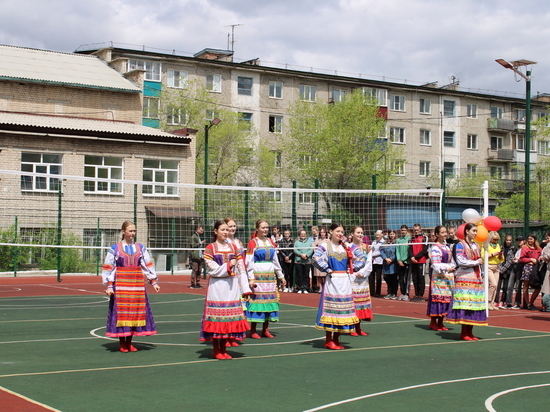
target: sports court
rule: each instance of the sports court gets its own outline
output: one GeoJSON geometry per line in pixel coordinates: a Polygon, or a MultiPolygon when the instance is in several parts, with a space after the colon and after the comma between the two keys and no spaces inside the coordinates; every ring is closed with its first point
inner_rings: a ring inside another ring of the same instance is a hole
{"type": "Polygon", "coordinates": [[[66,276],[59,284],[53,277],[3,278],[0,282],[0,411],[94,411],[107,410],[130,411],[238,411],[252,409],[267,411],[365,410],[382,411],[464,411],[512,411],[543,410],[550,400],[550,362],[547,352],[550,345],[550,313],[504,310],[490,312],[490,327],[476,327],[473,332],[482,339],[476,342],[459,341],[460,326],[447,325],[450,331],[436,332],[429,330],[425,304],[374,299],[375,321],[364,325],[368,337],[342,337],[346,350],[332,351],[323,348],[324,333],[313,328],[319,295],[281,294],[281,322],[271,326],[275,339],[245,340],[242,346],[227,350],[235,359],[222,361],[210,359],[211,347],[197,342],[205,290],[190,290],[188,276],[160,275],[161,294],[148,291],[159,335],[134,340],[140,351],[136,353],[119,353],[117,341],[103,337],[108,303],[98,276],[66,276]]]}

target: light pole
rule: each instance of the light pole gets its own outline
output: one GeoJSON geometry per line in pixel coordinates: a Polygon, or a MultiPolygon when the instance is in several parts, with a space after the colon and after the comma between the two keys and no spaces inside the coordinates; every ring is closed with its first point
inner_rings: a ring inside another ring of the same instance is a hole
{"type": "Polygon", "coordinates": [[[531,129],[530,131],[531,123],[531,71],[527,70],[525,75],[517,68],[536,64],[536,62],[525,60],[520,60],[509,62],[503,59],[497,59],[495,61],[507,69],[510,69],[526,81],[526,111],[525,134],[525,161],[524,192],[524,236],[527,237],[529,233],[530,221],[530,169],[531,129]]]}
{"type": "MultiPolygon", "coordinates": [[[[204,140],[205,138],[204,145],[204,185],[208,185],[208,167],[209,153],[208,149],[209,131],[211,127],[217,125],[222,121],[218,118],[214,118],[210,123],[204,126],[204,140]]],[[[205,225],[207,224],[208,204],[208,190],[205,186],[203,193],[203,207],[204,221],[205,225]]]]}

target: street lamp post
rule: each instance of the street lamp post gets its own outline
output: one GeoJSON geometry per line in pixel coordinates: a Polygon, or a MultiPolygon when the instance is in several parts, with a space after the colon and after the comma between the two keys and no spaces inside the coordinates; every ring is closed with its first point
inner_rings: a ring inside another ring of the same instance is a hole
{"type": "Polygon", "coordinates": [[[526,111],[525,134],[525,151],[524,202],[524,236],[529,235],[530,221],[530,164],[531,136],[531,71],[527,70],[525,75],[517,68],[521,67],[536,64],[536,62],[525,60],[520,60],[509,62],[503,59],[498,59],[495,61],[505,68],[510,69],[526,81],[526,111]]]}
{"type": "MultiPolygon", "coordinates": [[[[210,123],[204,126],[204,179],[204,185],[208,185],[208,174],[209,146],[209,131],[211,127],[217,125],[222,121],[218,118],[214,118],[210,123]]],[[[208,189],[205,187],[203,190],[203,205],[204,223],[207,224],[208,216],[208,189]]]]}

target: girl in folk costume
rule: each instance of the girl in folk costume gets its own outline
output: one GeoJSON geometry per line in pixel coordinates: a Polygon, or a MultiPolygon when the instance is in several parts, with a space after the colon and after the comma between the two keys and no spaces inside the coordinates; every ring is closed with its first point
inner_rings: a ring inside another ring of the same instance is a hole
{"type": "Polygon", "coordinates": [[[452,306],[447,318],[449,323],[458,324],[462,324],[462,329],[460,339],[470,341],[479,339],[472,334],[474,325],[487,326],[487,320],[484,287],[483,279],[481,275],[481,265],[483,261],[480,257],[480,251],[478,245],[473,241],[478,232],[476,225],[472,223],[467,223],[464,230],[465,239],[456,244],[455,250],[456,266],[453,291],[452,306]]]}
{"type": "Polygon", "coordinates": [[[135,352],[139,350],[132,345],[132,336],[147,336],[157,334],[152,313],[147,296],[144,283],[144,275],[158,293],[161,288],[158,284],[153,262],[145,246],[139,243],[133,243],[136,235],[136,227],[131,221],[125,221],[121,227],[122,235],[121,242],[114,244],[108,252],[104,262],[102,273],[103,284],[107,286],[106,293],[110,298],[106,330],[106,335],[110,337],[118,337],[120,342],[119,351],[124,352],[135,352]]]}
{"type": "Polygon", "coordinates": [[[353,245],[357,247],[363,254],[366,262],[364,267],[360,270],[350,275],[353,298],[355,306],[355,311],[359,321],[355,326],[355,330],[349,334],[352,336],[367,336],[368,334],[361,329],[360,320],[372,321],[373,317],[372,309],[372,305],[368,278],[372,270],[372,255],[368,250],[368,246],[363,241],[363,229],[358,226],[354,226],[351,232],[353,245]]]}
{"type": "Polygon", "coordinates": [[[329,230],[329,239],[324,243],[318,246],[313,257],[313,264],[320,270],[327,274],[327,279],[320,300],[315,328],[326,331],[326,339],[325,348],[335,350],[344,349],[339,340],[340,334],[345,333],[349,334],[355,331],[355,326],[359,321],[355,311],[350,278],[350,274],[357,272],[365,265],[365,257],[360,248],[343,242],[344,236],[344,228],[341,224],[333,223],[329,230]]]}
{"type": "Polygon", "coordinates": [[[226,351],[227,339],[243,340],[250,326],[244,315],[240,297],[239,276],[245,271],[242,256],[234,245],[228,242],[229,226],[223,221],[217,221],[214,226],[215,241],[205,248],[204,257],[209,280],[202,322],[200,341],[213,341],[213,357],[220,360],[233,358],[226,351]]]}
{"type": "Polygon", "coordinates": [[[455,265],[450,247],[446,244],[447,234],[447,230],[442,224],[435,227],[434,233],[436,239],[430,251],[430,256],[432,268],[432,275],[430,280],[430,284],[427,309],[427,315],[431,317],[429,328],[436,331],[444,331],[448,330],[443,323],[443,319],[447,315],[451,308],[453,280],[453,273],[455,270],[455,265]]]}
{"type": "Polygon", "coordinates": [[[277,276],[283,288],[286,284],[283,271],[280,266],[275,245],[272,240],[268,237],[269,225],[267,221],[261,219],[256,222],[256,232],[254,237],[250,241],[247,248],[246,264],[246,268],[251,286],[255,287],[254,294],[250,298],[247,306],[246,315],[248,320],[251,324],[250,338],[257,339],[262,337],[273,338],[273,335],[268,331],[269,321],[276,322],[279,320],[279,296],[277,290],[277,276]],[[256,325],[263,322],[263,327],[261,337],[256,330],[256,325]]]}

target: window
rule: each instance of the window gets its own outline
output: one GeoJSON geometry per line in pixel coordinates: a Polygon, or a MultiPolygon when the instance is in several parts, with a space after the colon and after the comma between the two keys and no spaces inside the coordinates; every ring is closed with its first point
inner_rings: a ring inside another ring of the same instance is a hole
{"type": "Polygon", "coordinates": [[[298,195],[298,202],[304,204],[312,204],[313,202],[313,198],[312,193],[304,193],[300,192],[298,195]]]}
{"type": "Polygon", "coordinates": [[[431,112],[431,100],[429,99],[420,99],[420,113],[425,114],[430,114],[431,112]]]}
{"type": "Polygon", "coordinates": [[[455,147],[455,132],[449,131],[444,131],[444,147],[455,147]]]}
{"type": "Polygon", "coordinates": [[[387,91],[386,89],[382,89],[363,87],[361,89],[365,96],[369,98],[374,98],[380,106],[386,107],[387,105],[387,91]]]}
{"type": "Polygon", "coordinates": [[[424,177],[428,177],[430,174],[430,172],[431,162],[427,161],[420,161],[420,166],[419,175],[424,177]]]}
{"type": "Polygon", "coordinates": [[[421,129],[420,132],[420,145],[425,145],[430,146],[431,144],[431,131],[429,130],[421,129]]]}
{"type": "Polygon", "coordinates": [[[239,115],[240,121],[245,122],[247,122],[248,126],[248,130],[252,130],[252,113],[240,112],[239,111],[239,115]]]}
{"type": "Polygon", "coordinates": [[[269,132],[274,133],[282,133],[282,116],[271,116],[270,114],[269,119],[269,132]]]}
{"type": "Polygon", "coordinates": [[[282,98],[283,84],[282,82],[274,81],[270,81],[269,84],[269,97],[272,98],[280,99],[282,98]]]}
{"type": "Polygon", "coordinates": [[[209,109],[206,109],[205,120],[210,121],[214,120],[215,118],[219,118],[219,114],[217,111],[209,109]]]}
{"type": "Polygon", "coordinates": [[[143,118],[157,119],[159,118],[160,104],[160,99],[155,97],[147,97],[143,96],[143,118]]]}
{"type": "Polygon", "coordinates": [[[275,155],[274,164],[275,168],[279,168],[278,169],[282,168],[282,153],[279,151],[275,151],[274,154],[275,155]]]}
{"type": "Polygon", "coordinates": [[[174,107],[172,106],[167,109],[167,125],[186,125],[189,120],[189,115],[183,108],[179,107],[174,107]]]}
{"type": "Polygon", "coordinates": [[[21,153],[21,171],[24,172],[38,173],[46,175],[44,177],[40,176],[21,176],[21,190],[26,191],[58,191],[60,188],[61,180],[57,178],[48,177],[48,175],[59,175],[62,171],[62,155],[60,154],[21,153]]]}
{"type": "Polygon", "coordinates": [[[144,70],[146,71],[144,79],[150,81],[154,81],[161,82],[161,63],[159,62],[146,61],[133,59],[128,60],[128,71],[137,70],[144,70]]]}
{"type": "MultiPolygon", "coordinates": [[[[123,159],[117,157],[85,156],[85,161],[84,176],[90,178],[114,180],[122,180],[123,176],[123,159]]],[[[90,193],[97,193],[118,194],[122,194],[122,183],[105,181],[84,181],[84,191],[90,193]]]]}
{"type": "Polygon", "coordinates": [[[332,101],[336,103],[338,102],[342,102],[345,98],[346,94],[346,91],[345,90],[333,89],[332,92],[332,101]]]}
{"type": "MultiPolygon", "coordinates": [[[[518,136],[517,139],[516,149],[521,151],[525,151],[526,145],[526,141],[525,136],[518,136]]],[[[537,150],[536,147],[536,140],[532,139],[530,141],[531,150],[529,151],[534,152],[537,150]]]]}
{"type": "Polygon", "coordinates": [[[499,107],[491,107],[490,112],[491,110],[491,118],[503,119],[503,108],[499,107]]]}
{"type": "Polygon", "coordinates": [[[404,176],[405,174],[405,161],[403,160],[397,160],[392,162],[391,166],[392,174],[400,176],[404,176]]]}
{"type": "Polygon", "coordinates": [[[444,171],[446,176],[449,177],[454,177],[455,175],[455,163],[453,162],[444,162],[444,171]]]}
{"type": "Polygon", "coordinates": [[[243,165],[244,166],[249,166],[252,160],[253,154],[253,149],[249,147],[240,150],[237,155],[239,163],[243,165]]]}
{"type": "Polygon", "coordinates": [[[477,175],[477,169],[478,165],[476,164],[468,164],[467,167],[467,172],[468,176],[473,177],[477,175]]]}
{"type": "Polygon", "coordinates": [[[306,167],[304,166],[308,166],[312,163],[313,159],[313,156],[311,155],[302,155],[301,164],[301,168],[306,167]]]}
{"type": "Polygon", "coordinates": [[[468,134],[467,137],[467,149],[473,150],[477,150],[478,148],[478,136],[474,134],[468,134]]]}
{"type": "Polygon", "coordinates": [[[186,71],[168,70],[167,75],[167,79],[168,87],[177,88],[185,88],[187,84],[188,72],[186,71]]]}
{"type": "Polygon", "coordinates": [[[477,118],[477,105],[473,104],[468,104],[467,107],[467,117],[470,118],[477,118]]]}
{"type": "Polygon", "coordinates": [[[221,93],[222,86],[222,82],[221,75],[217,74],[208,74],[206,77],[206,89],[211,92],[221,93]]]}
{"type": "Polygon", "coordinates": [[[394,95],[390,95],[390,109],[396,111],[405,111],[405,96],[394,95]]]}
{"type": "Polygon", "coordinates": [[[144,195],[171,196],[178,196],[178,187],[168,185],[178,183],[178,166],[179,162],[176,160],[152,160],[144,159],[143,164],[143,181],[148,182],[155,182],[151,185],[143,185],[142,191],[144,195]]]}
{"type": "Polygon", "coordinates": [[[491,136],[490,139],[490,144],[491,150],[499,150],[503,148],[503,138],[500,136],[491,136]]]}
{"type": "Polygon", "coordinates": [[[272,200],[276,202],[281,202],[282,200],[282,192],[280,191],[273,191],[272,194],[272,200]]]}
{"type": "Polygon", "coordinates": [[[445,117],[451,117],[455,116],[455,101],[444,100],[443,103],[443,113],[445,117]]]}
{"type": "Polygon", "coordinates": [[[299,85],[300,100],[307,101],[315,101],[316,97],[316,86],[304,85],[299,85]]]}
{"type": "Polygon", "coordinates": [[[538,153],[542,155],[550,155],[550,142],[548,141],[539,141],[538,148],[538,153]]]}
{"type": "Polygon", "coordinates": [[[390,141],[393,143],[401,144],[405,144],[405,129],[403,128],[391,127],[390,130],[390,141]]]}
{"type": "Polygon", "coordinates": [[[238,93],[239,95],[243,95],[252,96],[252,91],[253,79],[249,77],[244,77],[238,76],[238,93]]]}
{"type": "Polygon", "coordinates": [[[496,179],[502,179],[503,175],[503,167],[501,166],[491,166],[490,168],[490,172],[491,178],[496,179]]]}
{"type": "Polygon", "coordinates": [[[515,120],[518,121],[525,121],[526,119],[526,110],[524,109],[519,109],[515,110],[515,120]]]}

